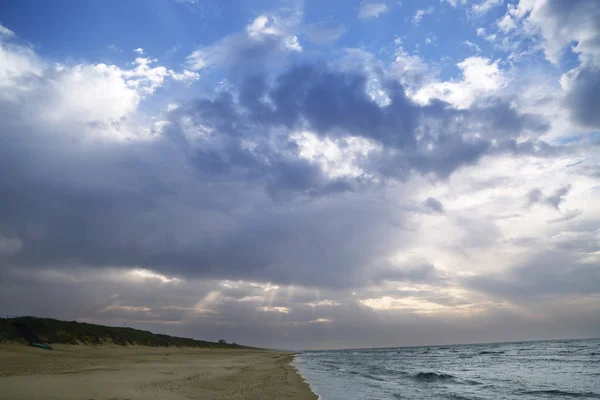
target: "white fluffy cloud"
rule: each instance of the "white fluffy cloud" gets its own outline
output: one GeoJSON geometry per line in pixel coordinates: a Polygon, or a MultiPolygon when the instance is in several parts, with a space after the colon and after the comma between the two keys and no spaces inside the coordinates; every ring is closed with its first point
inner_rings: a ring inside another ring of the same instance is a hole
{"type": "Polygon", "coordinates": [[[568,71],[564,71],[560,81],[563,90],[560,95],[565,104],[560,113],[568,112],[568,116],[581,127],[575,129],[592,128],[600,127],[600,120],[597,116],[598,98],[593,89],[600,81],[600,21],[597,0],[521,0],[516,3],[508,5],[506,14],[495,23],[495,33],[488,34],[481,28],[479,34],[495,44],[497,48],[511,53],[508,59],[517,61],[525,57],[542,53],[549,62],[559,67],[564,56],[570,52],[576,55],[579,64],[568,71]]]}
{"type": "Polygon", "coordinates": [[[9,40],[14,36],[13,32],[0,25],[0,27],[11,33],[0,35],[0,87],[6,87],[10,86],[14,88],[19,87],[23,90],[27,85],[21,85],[19,79],[22,77],[39,75],[44,67],[33,51],[29,48],[12,44],[9,40]]]}
{"type": "Polygon", "coordinates": [[[300,148],[299,155],[319,165],[324,172],[331,178],[349,177],[354,178],[362,176],[366,173],[360,167],[356,161],[362,157],[366,157],[370,152],[381,151],[381,146],[371,141],[358,137],[350,137],[337,140],[325,139],[321,139],[316,135],[310,132],[300,132],[292,135],[291,138],[297,143],[300,148]]]}
{"type": "Polygon", "coordinates": [[[503,73],[498,66],[499,61],[494,61],[481,57],[470,57],[457,64],[462,72],[462,81],[433,82],[422,87],[414,94],[414,99],[426,105],[431,99],[439,99],[447,102],[460,109],[468,108],[479,98],[488,94],[496,94],[498,90],[506,84],[507,80],[503,73]]]}
{"type": "Polygon", "coordinates": [[[389,11],[387,4],[379,2],[363,2],[359,8],[358,17],[362,19],[376,18],[385,13],[389,11]]]}
{"type": "Polygon", "coordinates": [[[598,42],[600,27],[596,0],[520,0],[517,4],[508,6],[508,10],[505,16],[497,23],[504,32],[519,29],[524,34],[540,34],[544,40],[543,47],[547,59],[553,63],[558,63],[567,46],[574,43],[572,50],[586,58],[600,59],[600,46],[598,42]]]}
{"type": "Polygon", "coordinates": [[[503,4],[505,0],[483,0],[479,3],[477,3],[473,4],[472,9],[476,14],[483,14],[487,12],[493,8],[497,7],[503,4]]]}
{"type": "Polygon", "coordinates": [[[15,35],[13,31],[0,24],[0,37],[5,38],[10,38],[14,36],[15,35]]]}
{"type": "Polygon", "coordinates": [[[239,56],[253,55],[259,60],[277,56],[281,51],[296,52],[302,52],[302,47],[298,38],[294,33],[299,22],[299,15],[294,13],[290,16],[284,17],[277,15],[261,15],[254,19],[246,28],[246,32],[232,35],[224,38],[209,46],[194,50],[187,58],[187,66],[193,70],[199,70],[209,67],[230,67],[240,64],[239,56]]]}
{"type": "MultiPolygon", "coordinates": [[[[11,43],[7,37],[0,42],[0,84],[5,89],[0,97],[16,104],[20,102],[26,103],[29,111],[47,123],[66,124],[104,124],[119,123],[131,117],[136,111],[141,101],[150,96],[169,78],[186,83],[191,83],[199,78],[198,74],[187,70],[178,72],[156,64],[157,60],[146,58],[136,58],[129,69],[114,65],[100,64],[82,64],[70,65],[51,64],[41,58],[30,48],[11,43]]],[[[137,133],[124,133],[112,128],[93,131],[106,137],[123,138],[132,136],[137,137],[137,133]]]]}

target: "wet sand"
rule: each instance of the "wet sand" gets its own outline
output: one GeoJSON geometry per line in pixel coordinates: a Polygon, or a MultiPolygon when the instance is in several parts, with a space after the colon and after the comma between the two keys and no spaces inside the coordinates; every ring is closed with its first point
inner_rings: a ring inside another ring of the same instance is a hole
{"type": "Polygon", "coordinates": [[[192,399],[276,399],[313,400],[317,398],[289,362],[293,359],[290,353],[238,350],[204,350],[184,348],[157,348],[134,346],[82,346],[58,345],[51,351],[14,344],[0,344],[0,398],[14,400],[42,399],[79,400],[169,400],[192,399]]]}

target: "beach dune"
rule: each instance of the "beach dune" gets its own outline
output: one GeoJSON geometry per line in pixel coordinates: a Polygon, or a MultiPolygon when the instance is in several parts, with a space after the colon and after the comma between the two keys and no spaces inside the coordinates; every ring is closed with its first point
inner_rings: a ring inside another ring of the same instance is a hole
{"type": "Polygon", "coordinates": [[[168,400],[191,399],[275,399],[312,400],[317,398],[289,362],[293,359],[291,353],[241,350],[217,350],[182,348],[157,348],[137,346],[91,346],[57,345],[50,351],[14,344],[2,344],[0,348],[0,398],[14,400],[42,399],[79,400],[168,400]]]}

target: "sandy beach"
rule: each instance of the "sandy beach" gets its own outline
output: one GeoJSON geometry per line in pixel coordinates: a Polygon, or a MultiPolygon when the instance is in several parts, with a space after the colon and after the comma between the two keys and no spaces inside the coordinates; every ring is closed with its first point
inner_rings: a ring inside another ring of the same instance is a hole
{"type": "Polygon", "coordinates": [[[185,348],[158,348],[135,346],[86,346],[56,345],[54,350],[48,351],[15,344],[2,344],[0,348],[0,398],[10,400],[44,399],[77,400],[164,400],[197,399],[280,399],[312,400],[316,397],[294,368],[289,365],[293,354],[280,352],[233,350],[205,350],[185,348]]]}

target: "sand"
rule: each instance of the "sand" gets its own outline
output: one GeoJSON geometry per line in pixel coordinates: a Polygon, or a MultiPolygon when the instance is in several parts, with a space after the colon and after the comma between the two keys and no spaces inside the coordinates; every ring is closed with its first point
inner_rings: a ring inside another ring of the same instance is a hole
{"type": "Polygon", "coordinates": [[[289,362],[293,359],[291,353],[237,350],[206,350],[183,348],[157,348],[134,346],[83,346],[57,345],[50,351],[14,344],[0,344],[0,399],[15,400],[39,399],[82,400],[160,400],[201,399],[274,399],[313,400],[317,398],[289,362]]]}

